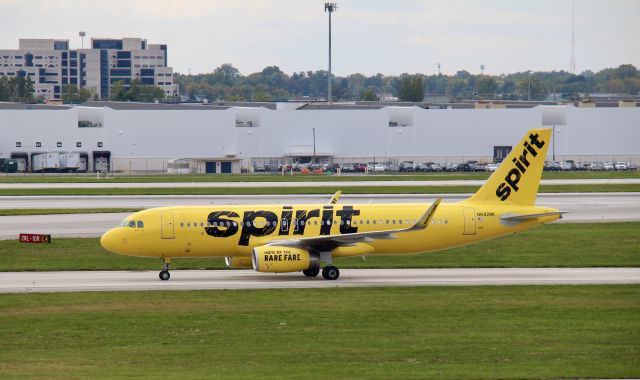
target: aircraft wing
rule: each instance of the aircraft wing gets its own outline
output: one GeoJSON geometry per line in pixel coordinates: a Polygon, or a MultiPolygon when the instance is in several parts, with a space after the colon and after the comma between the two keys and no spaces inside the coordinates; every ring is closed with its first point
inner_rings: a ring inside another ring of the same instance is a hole
{"type": "Polygon", "coordinates": [[[389,239],[393,239],[397,238],[396,234],[424,229],[428,227],[442,198],[438,198],[426,211],[416,223],[410,227],[402,229],[394,229],[378,231],[359,232],[346,234],[305,237],[291,239],[273,240],[265,245],[271,245],[295,247],[310,250],[329,251],[341,246],[352,246],[361,242],[370,242],[376,240],[389,239]]]}

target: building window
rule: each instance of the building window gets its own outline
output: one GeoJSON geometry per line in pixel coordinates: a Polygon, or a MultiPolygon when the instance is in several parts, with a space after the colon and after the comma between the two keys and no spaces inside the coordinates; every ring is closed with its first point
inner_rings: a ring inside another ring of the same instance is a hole
{"type": "Polygon", "coordinates": [[[80,142],[76,142],[76,147],[78,148],[82,147],[82,143],[80,142]]]}
{"type": "Polygon", "coordinates": [[[97,147],[101,148],[102,146],[103,148],[103,142],[97,142],[97,147]]]}
{"type": "Polygon", "coordinates": [[[19,148],[21,147],[21,142],[16,142],[16,147],[19,148]]]}
{"type": "Polygon", "coordinates": [[[56,144],[58,148],[62,148],[62,142],[57,142],[56,144]]]}
{"type": "Polygon", "coordinates": [[[36,142],[35,146],[36,144],[36,147],[41,147],[41,142],[36,142]]]}

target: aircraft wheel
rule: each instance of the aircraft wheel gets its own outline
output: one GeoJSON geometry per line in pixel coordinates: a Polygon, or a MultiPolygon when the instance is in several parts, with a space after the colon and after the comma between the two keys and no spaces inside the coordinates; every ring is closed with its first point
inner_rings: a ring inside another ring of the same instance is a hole
{"type": "Polygon", "coordinates": [[[339,277],[340,273],[338,268],[333,266],[327,266],[323,268],[322,273],[324,279],[329,280],[335,280],[339,277]]]}
{"type": "Polygon", "coordinates": [[[168,271],[164,270],[160,272],[159,273],[159,278],[164,281],[169,280],[170,276],[170,273],[168,271]]]}
{"type": "Polygon", "coordinates": [[[308,277],[315,277],[319,275],[320,269],[319,268],[315,268],[311,269],[311,268],[302,271],[305,276],[308,277]]]}

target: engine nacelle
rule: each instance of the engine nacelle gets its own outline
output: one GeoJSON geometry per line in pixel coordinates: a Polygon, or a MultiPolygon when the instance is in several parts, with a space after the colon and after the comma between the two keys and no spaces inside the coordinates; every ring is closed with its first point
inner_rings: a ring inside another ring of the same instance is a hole
{"type": "Polygon", "coordinates": [[[320,262],[318,254],[313,254],[306,250],[294,247],[278,246],[261,246],[254,248],[252,257],[253,269],[259,272],[267,272],[276,273],[295,272],[313,268],[319,268],[320,262]]]}
{"type": "Polygon", "coordinates": [[[225,262],[228,268],[235,269],[249,269],[253,267],[252,261],[251,257],[238,256],[235,256],[231,257],[225,257],[225,262]]]}

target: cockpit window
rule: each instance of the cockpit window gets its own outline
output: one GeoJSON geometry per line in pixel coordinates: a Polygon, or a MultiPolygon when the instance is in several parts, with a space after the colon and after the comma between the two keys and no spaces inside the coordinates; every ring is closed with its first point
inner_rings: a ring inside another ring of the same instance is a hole
{"type": "Polygon", "coordinates": [[[125,227],[127,225],[128,221],[129,220],[125,219],[121,221],[119,225],[118,223],[118,227],[125,227]]]}
{"type": "Polygon", "coordinates": [[[136,223],[134,223],[136,222],[132,220],[128,223],[127,227],[134,228],[135,228],[136,223]]]}
{"type": "Polygon", "coordinates": [[[143,221],[139,221],[141,220],[137,221],[137,228],[144,228],[144,224],[143,221]]]}

